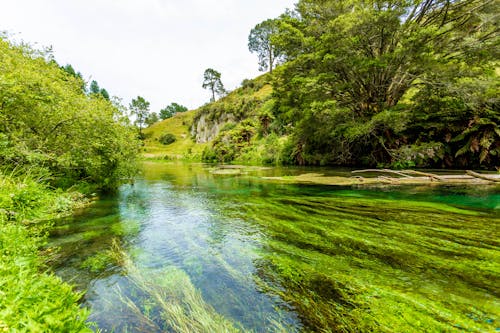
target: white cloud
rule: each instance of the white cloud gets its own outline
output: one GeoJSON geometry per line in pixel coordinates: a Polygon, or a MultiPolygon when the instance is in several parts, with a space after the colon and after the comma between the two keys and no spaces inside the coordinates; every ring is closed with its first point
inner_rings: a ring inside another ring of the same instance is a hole
{"type": "Polygon", "coordinates": [[[0,0],[0,29],[21,34],[16,37],[41,46],[53,46],[56,59],[62,64],[70,63],[85,76],[96,80],[112,94],[123,98],[126,103],[139,94],[151,102],[151,111],[157,111],[171,102],[178,102],[193,109],[209,100],[209,93],[201,88],[202,75],[206,68],[211,67],[221,72],[223,81],[227,88],[233,89],[244,79],[259,75],[256,55],[250,54],[247,48],[247,37],[251,28],[265,19],[277,16],[293,6],[296,0],[232,0],[44,0],[0,0]]]}

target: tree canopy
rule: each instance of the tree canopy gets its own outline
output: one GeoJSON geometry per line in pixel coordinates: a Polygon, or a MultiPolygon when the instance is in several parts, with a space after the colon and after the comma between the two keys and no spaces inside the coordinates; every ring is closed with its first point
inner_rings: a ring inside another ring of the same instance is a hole
{"type": "Polygon", "coordinates": [[[82,80],[47,58],[43,52],[34,50],[27,46],[13,46],[7,41],[0,39],[0,165],[9,168],[18,168],[43,169],[49,172],[53,181],[61,185],[69,185],[82,180],[97,184],[103,188],[113,188],[120,180],[133,172],[133,166],[138,147],[133,130],[128,125],[127,120],[112,103],[102,98],[97,98],[93,95],[87,96],[82,90],[82,80]]]}
{"type": "Polygon", "coordinates": [[[161,110],[160,111],[160,118],[163,120],[169,118],[173,116],[177,113],[184,112],[188,111],[188,108],[177,103],[174,102],[172,103],[161,110]]]}
{"type": "Polygon", "coordinates": [[[498,102],[492,94],[499,82],[494,68],[498,57],[498,22],[494,18],[499,13],[494,1],[483,0],[461,1],[434,0],[376,1],[334,1],[300,0],[293,19],[287,19],[279,36],[288,62],[277,71],[274,87],[277,100],[276,115],[283,125],[294,123],[297,158],[314,162],[368,164],[402,161],[427,164],[442,163],[447,167],[464,165],[468,162],[478,164],[497,164],[500,151],[498,126],[499,122],[498,102]]]}
{"type": "Polygon", "coordinates": [[[263,71],[267,70],[271,73],[281,54],[279,49],[273,41],[273,37],[278,34],[279,20],[272,19],[268,19],[258,24],[252,29],[248,38],[248,47],[251,52],[257,53],[259,60],[259,69],[263,71]]]}
{"type": "Polygon", "coordinates": [[[129,108],[132,115],[135,116],[135,123],[139,128],[139,132],[141,136],[143,127],[147,124],[146,120],[148,119],[149,113],[149,109],[150,103],[140,96],[137,96],[134,100],[133,98],[130,104],[129,103],[129,108]]]}
{"type": "Polygon", "coordinates": [[[215,101],[215,96],[216,94],[220,96],[224,95],[226,92],[221,80],[221,73],[211,68],[209,68],[205,70],[204,74],[202,87],[205,89],[209,89],[210,90],[212,95],[211,100],[212,102],[215,101]]]}

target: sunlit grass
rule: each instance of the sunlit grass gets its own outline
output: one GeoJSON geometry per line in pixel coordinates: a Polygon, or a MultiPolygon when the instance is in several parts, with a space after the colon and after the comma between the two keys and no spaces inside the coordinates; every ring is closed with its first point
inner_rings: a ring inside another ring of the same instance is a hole
{"type": "Polygon", "coordinates": [[[44,244],[47,224],[38,221],[55,217],[61,214],[67,214],[75,205],[73,194],[53,191],[41,183],[39,178],[33,177],[27,172],[21,178],[11,173],[7,174],[0,172],[0,332],[85,332],[90,331],[85,322],[89,311],[79,308],[78,303],[81,295],[73,292],[72,287],[47,271],[43,261],[44,257],[39,255],[39,250],[44,244]]]}
{"type": "Polygon", "coordinates": [[[168,119],[158,122],[143,131],[148,138],[144,141],[145,144],[143,153],[143,157],[157,159],[172,159],[201,160],[201,154],[205,146],[204,144],[196,144],[191,138],[190,128],[194,115],[196,111],[186,111],[188,112],[179,113],[168,119]],[[170,133],[176,136],[176,140],[174,143],[167,145],[162,144],[157,140],[166,133],[170,133]]]}

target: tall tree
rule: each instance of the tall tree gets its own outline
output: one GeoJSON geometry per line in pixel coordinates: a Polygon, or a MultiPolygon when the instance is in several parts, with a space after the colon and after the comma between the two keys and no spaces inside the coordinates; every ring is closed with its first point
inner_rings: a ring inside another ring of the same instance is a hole
{"type": "Polygon", "coordinates": [[[146,123],[149,113],[149,109],[150,103],[140,96],[136,96],[138,97],[134,99],[133,98],[129,106],[130,111],[132,115],[136,116],[135,123],[137,126],[138,124],[140,136],[142,137],[142,129],[146,123]]]}
{"type": "Polygon", "coordinates": [[[94,80],[92,80],[90,84],[89,90],[90,94],[100,94],[100,88],[98,82],[94,80]]]}
{"type": "Polygon", "coordinates": [[[171,103],[171,104],[164,108],[165,109],[160,110],[160,118],[163,120],[171,117],[180,112],[184,112],[188,111],[188,108],[177,103],[171,103]]]}
{"type": "Polygon", "coordinates": [[[257,53],[259,60],[259,70],[263,71],[267,70],[271,73],[275,64],[278,60],[281,54],[277,46],[273,42],[273,36],[278,33],[279,20],[273,19],[268,19],[258,24],[252,29],[248,38],[248,47],[251,52],[257,53]]]}
{"type": "Polygon", "coordinates": [[[209,68],[205,70],[204,75],[204,80],[202,86],[205,89],[210,89],[212,95],[211,100],[212,102],[215,101],[215,96],[216,94],[220,96],[224,95],[226,91],[222,83],[221,78],[221,73],[211,68],[209,68]]]}
{"type": "Polygon", "coordinates": [[[495,74],[495,64],[499,56],[498,6],[496,0],[300,0],[297,6],[296,20],[288,20],[288,31],[280,36],[294,35],[286,46],[287,38],[281,40],[287,63],[279,68],[274,85],[274,93],[277,99],[275,117],[283,127],[290,123],[296,125],[285,127],[293,131],[297,146],[295,150],[308,157],[322,156],[321,164],[326,154],[331,154],[329,161],[341,157],[340,163],[372,164],[392,162],[400,158],[413,161],[424,155],[431,161],[446,161],[446,166],[460,166],[458,159],[468,155],[468,164],[473,158],[480,163],[494,164],[498,157],[498,127],[494,125],[498,108],[496,100],[487,97],[499,76],[495,74]],[[440,118],[436,114],[446,115],[446,125],[441,129],[440,118]],[[416,134],[428,132],[427,136],[416,134]],[[486,95],[478,96],[483,90],[486,95]]]}
{"type": "Polygon", "coordinates": [[[499,10],[494,7],[495,0],[399,0],[395,1],[363,0],[301,0],[297,7],[303,22],[305,39],[302,56],[297,56],[296,69],[307,75],[314,74],[322,94],[328,96],[353,109],[360,114],[373,114],[396,105],[405,93],[412,87],[422,84],[424,76],[437,70],[440,66],[453,63],[457,64],[461,61],[472,64],[485,56],[485,49],[490,48],[489,57],[499,53],[493,49],[498,46],[498,25],[493,17],[499,10]]]}
{"type": "Polygon", "coordinates": [[[103,97],[104,99],[109,100],[110,100],[110,98],[109,94],[106,89],[100,87],[97,81],[93,80],[90,85],[89,89],[89,93],[92,95],[99,95],[103,97]]]}
{"type": "Polygon", "coordinates": [[[148,127],[159,121],[159,117],[157,113],[156,112],[152,112],[151,114],[150,112],[146,118],[145,122],[148,127]]]}

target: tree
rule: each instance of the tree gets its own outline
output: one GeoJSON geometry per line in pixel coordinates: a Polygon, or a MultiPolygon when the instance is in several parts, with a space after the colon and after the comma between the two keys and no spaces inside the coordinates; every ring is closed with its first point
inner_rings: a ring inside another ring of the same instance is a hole
{"type": "Polygon", "coordinates": [[[276,101],[274,112],[276,122],[295,139],[295,150],[311,163],[371,164],[392,163],[402,156],[418,160],[424,153],[433,166],[461,166],[460,158],[467,159],[468,166],[473,159],[492,166],[498,159],[498,130],[495,125],[494,109],[498,114],[498,104],[486,96],[491,89],[490,73],[495,73],[495,62],[498,57],[498,26],[495,19],[499,9],[494,0],[398,0],[394,1],[362,0],[299,0],[295,17],[286,21],[287,31],[282,32],[283,22],[279,24],[280,48],[288,61],[277,70],[273,88],[276,101]],[[440,118],[436,114],[446,115],[446,126],[441,130],[440,118]]]}
{"type": "Polygon", "coordinates": [[[176,103],[171,103],[171,104],[164,108],[165,109],[160,110],[160,118],[163,120],[169,118],[173,116],[177,113],[184,112],[188,111],[188,108],[184,106],[180,105],[176,103]]]}
{"type": "Polygon", "coordinates": [[[100,88],[98,82],[94,80],[92,80],[90,85],[89,90],[90,94],[100,94],[100,88]]]}
{"type": "Polygon", "coordinates": [[[97,81],[93,80],[90,85],[89,90],[90,94],[95,96],[98,95],[102,96],[104,99],[109,100],[110,100],[110,98],[109,94],[106,89],[100,87],[97,81]]]}
{"type": "Polygon", "coordinates": [[[320,91],[325,97],[332,98],[353,109],[360,115],[373,114],[395,106],[409,89],[426,81],[424,77],[440,68],[463,61],[472,65],[483,57],[486,50],[491,49],[490,56],[498,53],[495,49],[495,37],[498,32],[492,13],[496,13],[493,0],[422,0],[377,1],[351,0],[328,1],[321,0],[303,0],[298,3],[297,9],[303,22],[303,32],[305,36],[302,54],[296,57],[296,70],[301,71],[308,76],[313,73],[320,91]]]}
{"type": "Polygon", "coordinates": [[[281,54],[279,50],[273,42],[273,37],[278,31],[279,20],[269,19],[258,24],[252,29],[248,38],[248,47],[250,51],[258,54],[259,62],[259,70],[263,71],[267,69],[271,73],[275,64],[278,60],[281,54]]]}
{"type": "Polygon", "coordinates": [[[126,123],[120,120],[121,115],[113,104],[103,98],[92,98],[82,91],[80,81],[71,79],[68,72],[42,54],[33,53],[29,47],[16,47],[0,38],[0,127],[0,169],[14,167],[29,170],[42,170],[49,172],[52,186],[70,186],[81,180],[95,184],[105,189],[111,189],[118,185],[121,179],[132,176],[134,162],[139,146],[134,129],[126,123]]]}
{"type": "Polygon", "coordinates": [[[220,96],[224,95],[226,91],[221,81],[221,73],[213,69],[209,68],[205,70],[204,75],[204,79],[202,87],[205,89],[209,88],[212,94],[211,101],[215,101],[215,96],[216,94],[220,96]]]}
{"type": "Polygon", "coordinates": [[[132,115],[136,116],[135,123],[137,126],[138,124],[140,136],[142,137],[142,129],[145,124],[146,126],[146,121],[148,117],[149,113],[149,109],[150,103],[140,96],[137,96],[137,98],[132,100],[129,106],[130,111],[132,115]]]}
{"type": "Polygon", "coordinates": [[[157,122],[158,122],[159,118],[158,114],[155,112],[151,112],[146,118],[145,122],[148,127],[152,125],[157,122]]]}

